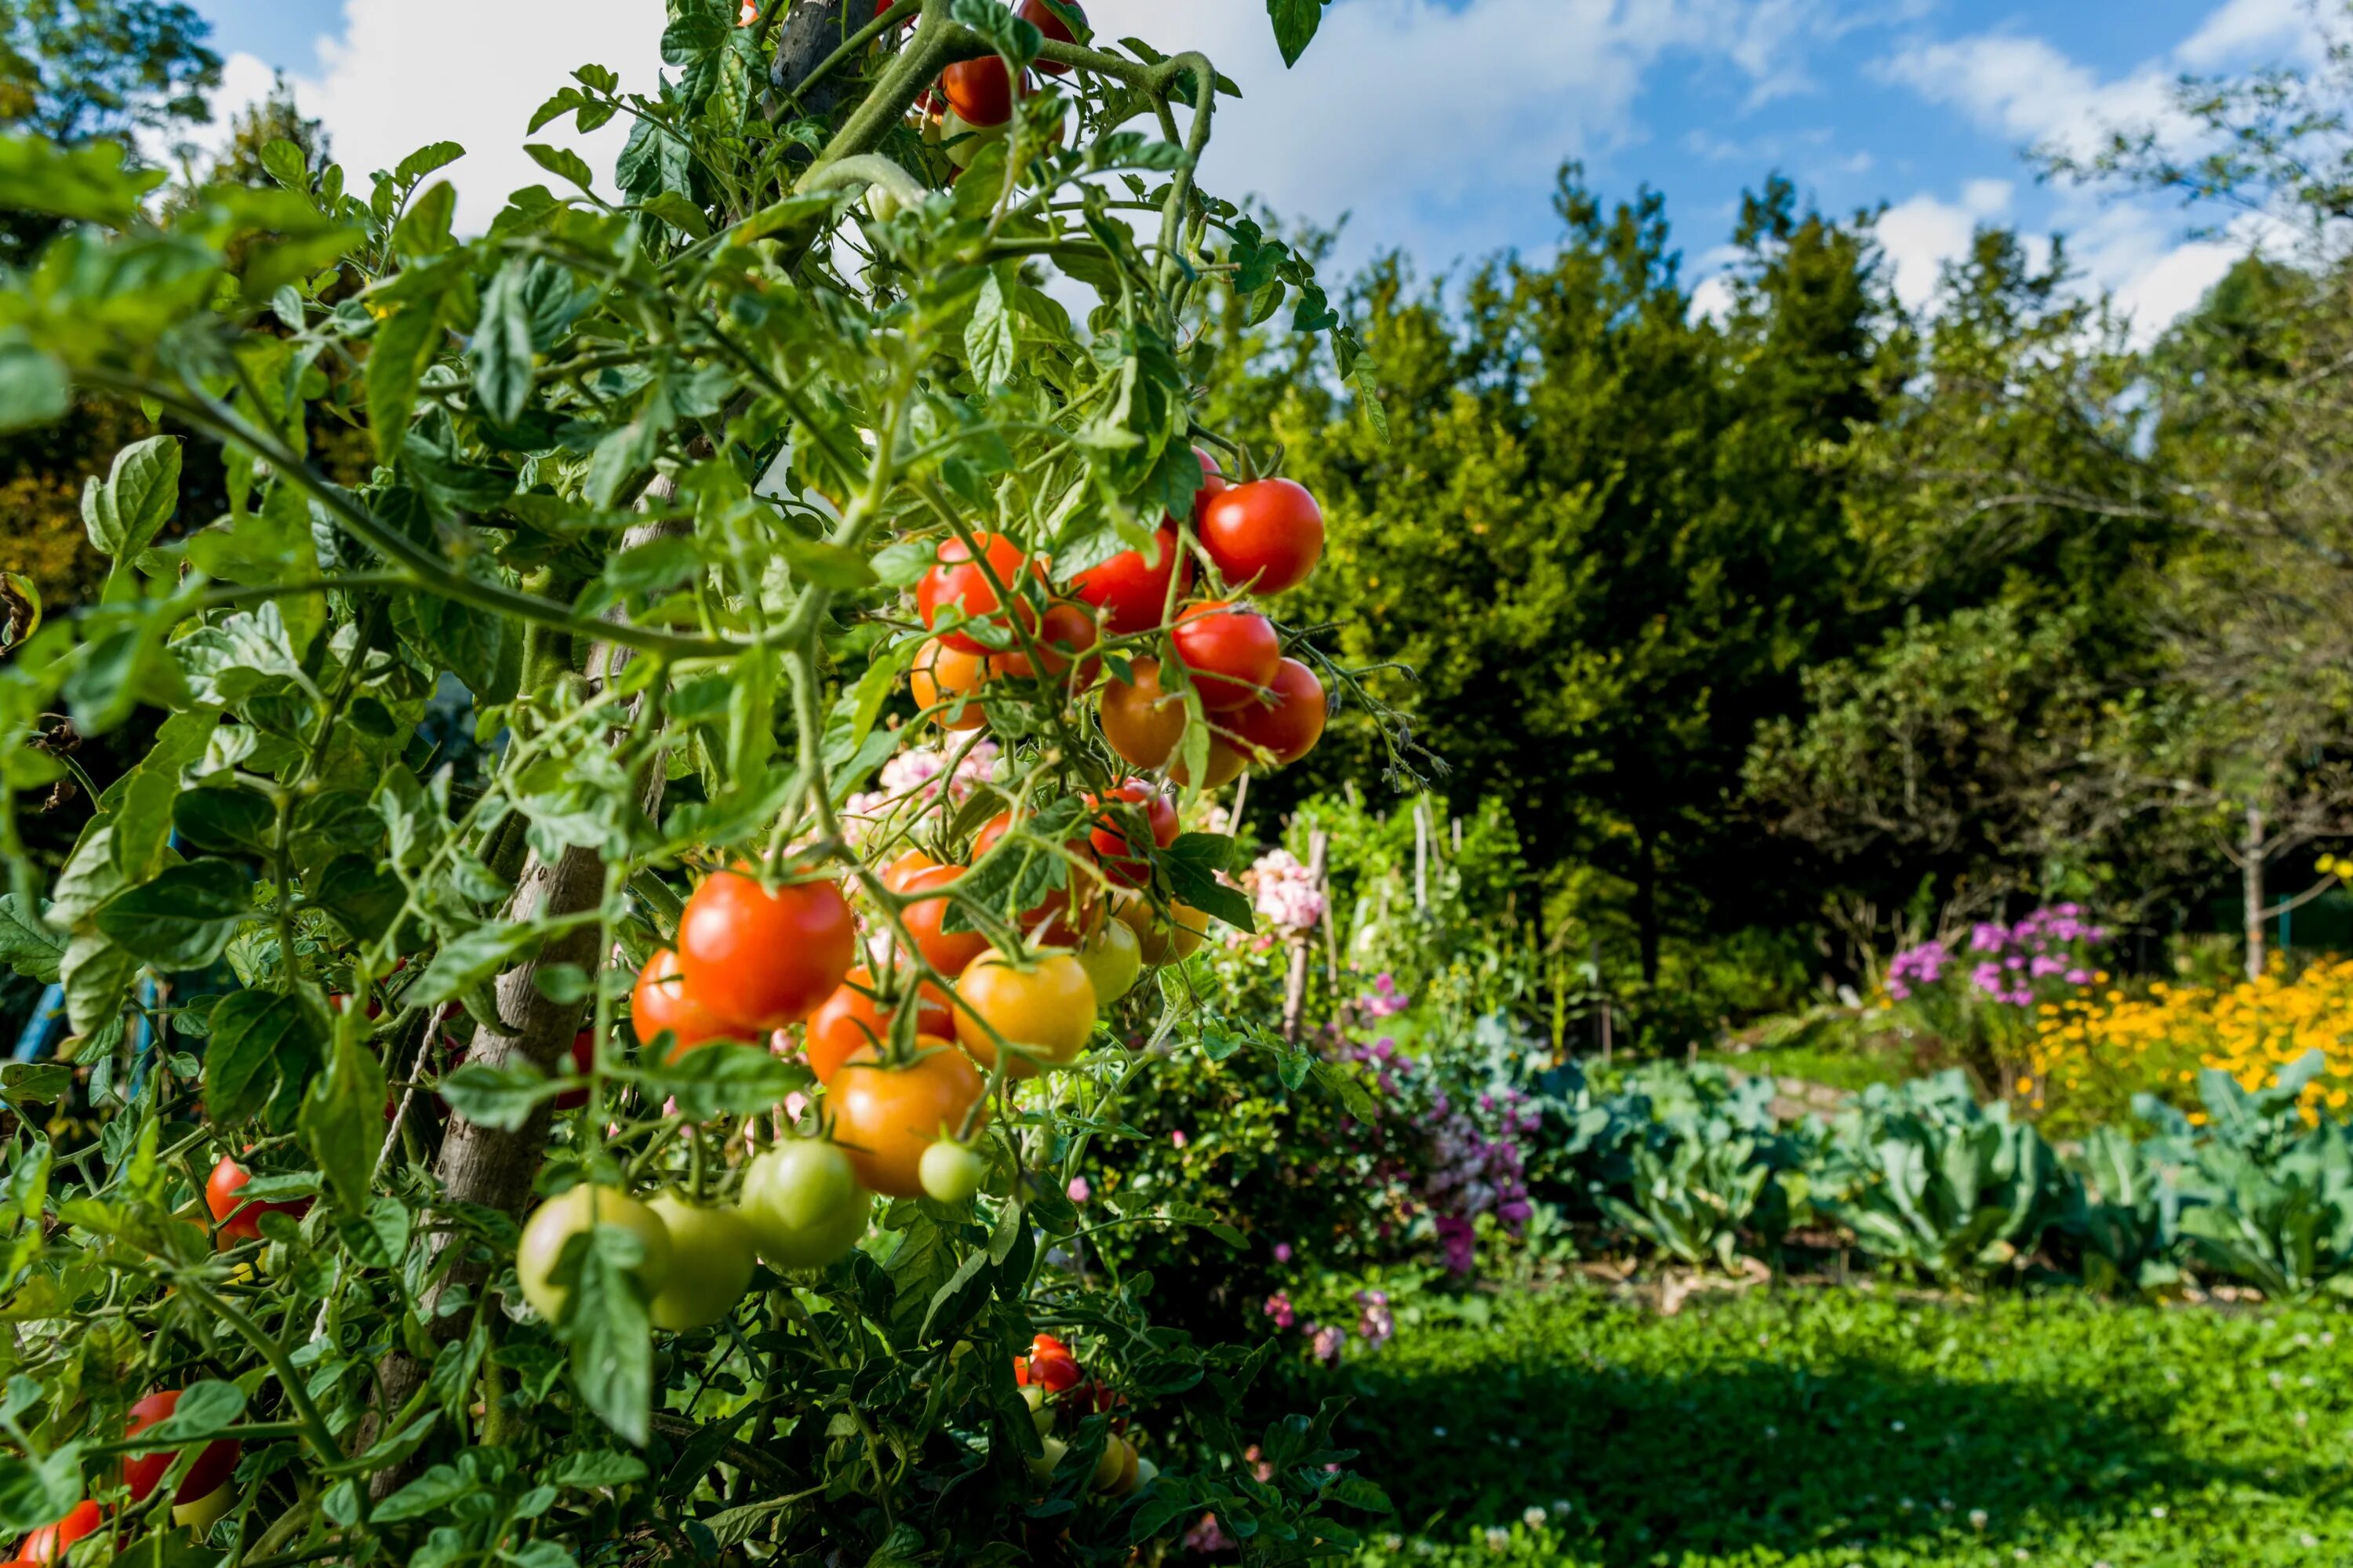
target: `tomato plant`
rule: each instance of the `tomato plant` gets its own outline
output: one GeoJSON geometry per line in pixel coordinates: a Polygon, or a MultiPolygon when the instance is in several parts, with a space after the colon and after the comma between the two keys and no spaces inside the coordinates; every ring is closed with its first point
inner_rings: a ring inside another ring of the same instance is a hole
{"type": "Polygon", "coordinates": [[[1075,6],[951,0],[761,6],[670,0],[658,91],[586,65],[536,118],[630,128],[614,171],[535,145],[547,177],[464,233],[441,145],[359,179],[277,143],[259,154],[274,183],[174,193],[100,148],[0,140],[0,201],[60,220],[39,263],[0,287],[0,429],[55,420],[77,396],[144,405],[163,431],[121,451],[84,502],[111,577],[98,603],[44,620],[0,657],[0,961],[62,991],[66,1051],[3,1078],[0,1526],[34,1559],[100,1527],[155,1563],[634,1563],[1009,1560],[1124,1563],[1213,1510],[1268,1563],[1345,1552],[1379,1494],[1346,1473],[1324,1418],[1278,1423],[1275,1480],[1252,1479],[1237,1421],[1263,1352],[1156,1326],[1142,1293],[1063,1261],[1088,1226],[1214,1224],[1187,1204],[1082,1219],[1069,1181],[1198,1005],[1181,965],[1212,918],[1248,928],[1229,840],[1178,822],[1259,727],[1303,702],[1282,658],[1378,723],[1378,702],[1221,567],[1229,598],[1197,605],[1188,567],[1219,488],[1267,482],[1265,431],[1215,429],[1197,401],[1209,289],[1244,274],[1261,320],[1289,299],[1354,371],[1361,350],[1303,261],[1194,180],[1224,85],[1208,58],[1092,40],[1075,6]],[[16,810],[58,779],[58,719],[133,758],[87,795],[81,835],[54,876],[24,846],[16,810]],[[1060,1407],[1050,1455],[1012,1369],[1043,1330],[1080,1345],[1119,1409],[1060,1407]],[[233,1444],[235,1473],[175,1524],[152,1453],[197,1472],[233,1444]],[[181,1395],[138,1439],[111,1440],[158,1388],[181,1395]],[[322,468],[321,430],[363,444],[361,472],[322,468]]]}

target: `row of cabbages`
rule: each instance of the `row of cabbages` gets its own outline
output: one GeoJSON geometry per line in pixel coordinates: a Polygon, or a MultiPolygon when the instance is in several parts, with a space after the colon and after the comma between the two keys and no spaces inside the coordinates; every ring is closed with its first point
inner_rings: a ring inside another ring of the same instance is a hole
{"type": "Polygon", "coordinates": [[[1777,1122],[1770,1083],[1707,1065],[1640,1067],[1605,1094],[1567,1067],[1539,1080],[1545,1123],[1529,1153],[1533,1192],[1688,1264],[1734,1267],[1744,1254],[1779,1265],[1792,1241],[1849,1245],[1876,1264],[1945,1283],[1985,1282],[2000,1275],[2073,1277],[2100,1290],[2159,1291],[2196,1283],[2237,1282],[2275,1298],[2353,1288],[2353,1141],[2344,1125],[2298,1110],[2299,1090],[2324,1065],[2315,1053],[2253,1093],[2221,1071],[2201,1077],[2202,1113],[2190,1116],[2143,1096],[2134,1107],[2148,1135],[2105,1126],[2076,1145],[2057,1148],[2000,1105],[1979,1106],[1958,1071],[1862,1093],[1833,1118],[1777,1122]]]}

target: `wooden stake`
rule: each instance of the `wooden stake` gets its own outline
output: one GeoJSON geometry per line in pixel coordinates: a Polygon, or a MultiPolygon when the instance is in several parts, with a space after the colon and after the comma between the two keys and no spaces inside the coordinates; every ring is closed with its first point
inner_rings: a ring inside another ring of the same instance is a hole
{"type": "MultiPolygon", "coordinates": [[[[1282,1017],[1283,1036],[1286,1042],[1296,1044],[1302,1028],[1310,958],[1310,933],[1301,932],[1293,937],[1282,1017]]],[[[1312,882],[1321,891],[1325,891],[1329,835],[1321,828],[1311,831],[1308,869],[1312,882]]],[[[1328,895],[1326,891],[1326,916],[1328,919],[1328,895]]]]}

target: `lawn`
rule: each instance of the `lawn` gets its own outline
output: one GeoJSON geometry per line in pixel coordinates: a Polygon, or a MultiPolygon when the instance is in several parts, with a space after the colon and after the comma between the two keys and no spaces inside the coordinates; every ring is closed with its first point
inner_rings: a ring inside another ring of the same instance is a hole
{"type": "Polygon", "coordinates": [[[1857,1565],[2335,1564],[2353,1561],[2353,1321],[2321,1308],[2249,1312],[2105,1304],[2079,1291],[1953,1304],[1844,1290],[1695,1301],[1672,1319],[1577,1288],[1499,1302],[1490,1319],[1406,1326],[1388,1347],[1353,1358],[1324,1379],[1325,1392],[1355,1398],[1342,1428],[1398,1508],[1361,1561],[1831,1568],[1857,1565]]]}

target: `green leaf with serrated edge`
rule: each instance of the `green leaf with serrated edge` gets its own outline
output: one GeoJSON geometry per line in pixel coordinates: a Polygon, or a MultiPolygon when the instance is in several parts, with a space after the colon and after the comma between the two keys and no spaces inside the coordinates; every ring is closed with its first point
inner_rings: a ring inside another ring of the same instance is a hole
{"type": "Polygon", "coordinates": [[[69,1443],[38,1462],[0,1452],[0,1530],[19,1533],[54,1523],[79,1502],[83,1495],[79,1443],[69,1443]]]}
{"type": "Polygon", "coordinates": [[[178,506],[183,450],[176,437],[159,436],[126,446],[115,455],[109,476],[102,482],[93,476],[87,482],[81,502],[85,528],[92,546],[102,553],[127,562],[147,547],[178,506]]]}
{"type": "Polygon", "coordinates": [[[803,1064],[784,1061],[765,1052],[712,1048],[692,1050],[675,1061],[649,1065],[659,1054],[649,1048],[637,1065],[614,1075],[636,1084],[644,1098],[655,1104],[675,1097],[679,1114],[690,1121],[705,1121],[723,1116],[740,1117],[764,1114],[781,1104],[789,1095],[805,1090],[813,1080],[803,1064]]]}
{"type": "Polygon", "coordinates": [[[1278,48],[1287,67],[1294,66],[1319,28],[1324,0],[1266,0],[1278,48]]]}
{"type": "Polygon", "coordinates": [[[1017,365],[1019,346],[1013,316],[999,272],[992,270],[982,286],[965,331],[965,347],[975,382],[987,390],[993,390],[1010,380],[1017,365]]]}
{"type": "Polygon", "coordinates": [[[73,936],[61,957],[59,982],[64,990],[69,1028],[77,1035],[89,1035],[110,1021],[116,1022],[140,967],[136,958],[101,935],[92,932],[73,936]]]}
{"type": "Polygon", "coordinates": [[[393,171],[396,180],[405,185],[412,184],[461,158],[466,151],[462,144],[449,141],[442,141],[419,148],[402,159],[393,171]]]}
{"type": "Polygon", "coordinates": [[[329,1055],[327,1069],[312,1078],[302,1099],[299,1125],[302,1143],[325,1178],[325,1188],[345,1213],[363,1213],[367,1206],[376,1152],[383,1137],[385,1081],[381,1064],[345,1032],[329,1055]]]}
{"type": "Polygon", "coordinates": [[[218,958],[238,922],[252,913],[249,875],[244,869],[226,861],[206,859],[167,868],[152,880],[120,892],[99,907],[92,918],[100,930],[132,955],[167,970],[201,969],[218,958]]]}
{"type": "Polygon", "coordinates": [[[534,951],[545,941],[548,933],[529,924],[499,924],[483,926],[443,944],[406,999],[416,1005],[430,1006],[455,1000],[462,993],[476,989],[534,951]]]}
{"type": "Polygon", "coordinates": [[[650,1433],[651,1336],[644,1291],[636,1271],[644,1259],[644,1245],[634,1233],[615,1224],[601,1223],[568,1242],[556,1270],[556,1281],[568,1287],[558,1334],[569,1343],[572,1380],[586,1406],[625,1441],[643,1447],[650,1433]]]}
{"type": "Polygon", "coordinates": [[[528,1062],[519,1062],[502,1068],[480,1063],[467,1063],[441,1080],[439,1096],[456,1111],[471,1122],[498,1130],[515,1131],[526,1124],[537,1105],[561,1092],[563,1086],[536,1070],[528,1062]]]}
{"type": "Polygon", "coordinates": [[[0,895],[0,961],[22,976],[46,985],[58,981],[66,939],[38,921],[19,916],[15,895],[0,895]]]}
{"type": "Polygon", "coordinates": [[[271,852],[277,811],[266,800],[248,789],[233,787],[214,787],[183,790],[173,800],[171,825],[191,847],[203,851],[264,855],[271,852]]]}
{"type": "Polygon", "coordinates": [[[190,1383],[182,1393],[170,1416],[140,1432],[133,1453],[153,1452],[215,1437],[241,1416],[247,1406],[247,1394],[235,1384],[216,1380],[204,1380],[190,1383]]]}
{"type": "Polygon", "coordinates": [[[376,329],[367,363],[366,382],[369,425],[378,461],[389,462],[406,438],[418,384],[426,366],[442,344],[446,292],[438,289],[422,297],[404,300],[376,329]]]}
{"type": "Polygon", "coordinates": [[[1216,880],[1218,872],[1230,870],[1235,849],[1234,840],[1221,835],[1185,833],[1165,851],[1160,863],[1167,871],[1173,897],[1246,932],[1254,929],[1254,914],[1249,898],[1240,891],[1216,880]]]}
{"type": "Polygon", "coordinates": [[[209,1040],[204,1060],[203,1085],[207,1113],[218,1124],[231,1127],[257,1116],[284,1084],[306,1085],[325,1059],[325,1022],[298,997],[269,991],[242,991],[225,996],[211,1014],[209,1040]]]}
{"type": "Polygon", "coordinates": [[[533,387],[533,348],[532,318],[525,296],[531,264],[519,258],[509,260],[482,293],[479,319],[470,347],[474,391],[485,412],[500,425],[511,425],[521,418],[533,387]]]}
{"type": "Polygon", "coordinates": [[[317,874],[310,895],[310,906],[326,914],[356,940],[371,942],[381,939],[389,930],[406,901],[406,891],[396,876],[379,867],[372,856],[356,853],[339,854],[317,874]]]}

